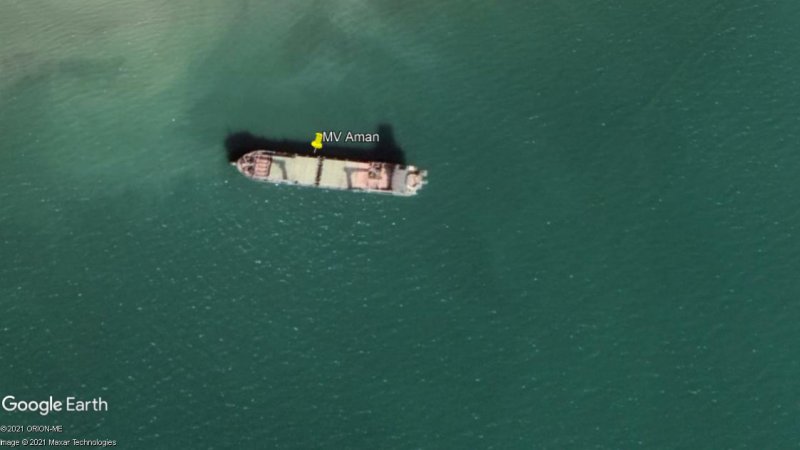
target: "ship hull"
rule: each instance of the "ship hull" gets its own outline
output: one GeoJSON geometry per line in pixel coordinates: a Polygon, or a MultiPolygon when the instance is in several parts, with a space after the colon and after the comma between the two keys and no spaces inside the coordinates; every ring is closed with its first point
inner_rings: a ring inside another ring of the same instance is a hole
{"type": "Polygon", "coordinates": [[[365,162],[325,158],[321,156],[309,156],[290,154],[269,150],[256,150],[242,156],[234,164],[242,175],[255,181],[282,184],[290,184],[328,189],[347,190],[403,196],[416,195],[418,191],[426,182],[427,172],[416,167],[382,162],[365,162]]]}

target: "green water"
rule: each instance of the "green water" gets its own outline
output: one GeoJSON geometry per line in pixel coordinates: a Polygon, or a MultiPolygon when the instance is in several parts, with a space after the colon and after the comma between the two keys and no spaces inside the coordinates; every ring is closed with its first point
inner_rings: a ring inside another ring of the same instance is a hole
{"type": "Polygon", "coordinates": [[[63,438],[115,438],[121,448],[607,448],[796,448],[800,443],[799,214],[800,4],[791,0],[638,2],[633,0],[476,2],[139,0],[115,2],[4,0],[0,8],[0,392],[28,399],[101,396],[110,403],[108,413],[36,415],[0,412],[1,424],[64,424],[63,438]],[[418,197],[408,199],[257,184],[245,180],[224,162],[221,142],[230,129],[307,140],[320,130],[372,131],[378,123],[390,123],[409,161],[430,170],[430,182],[418,197]]]}

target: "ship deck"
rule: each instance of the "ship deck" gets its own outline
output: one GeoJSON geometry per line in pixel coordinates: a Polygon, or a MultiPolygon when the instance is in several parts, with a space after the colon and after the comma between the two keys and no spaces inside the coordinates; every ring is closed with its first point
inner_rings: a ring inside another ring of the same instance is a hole
{"type": "Polygon", "coordinates": [[[238,169],[245,175],[257,181],[294,184],[332,189],[355,190],[392,193],[396,195],[413,195],[423,182],[425,173],[412,166],[404,166],[388,163],[351,161],[347,160],[327,159],[320,156],[307,156],[287,154],[258,150],[243,156],[237,163],[238,169]]]}

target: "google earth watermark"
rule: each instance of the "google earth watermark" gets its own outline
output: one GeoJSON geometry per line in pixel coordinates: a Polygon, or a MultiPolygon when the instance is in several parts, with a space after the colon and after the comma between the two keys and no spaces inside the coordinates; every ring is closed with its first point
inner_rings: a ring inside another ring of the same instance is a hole
{"type": "Polygon", "coordinates": [[[47,400],[18,400],[14,395],[8,395],[2,398],[2,409],[7,412],[28,412],[37,413],[42,416],[46,416],[53,412],[104,412],[108,411],[108,402],[104,400],[100,397],[87,400],[82,400],[75,397],[67,397],[63,400],[55,400],[53,396],[49,396],[47,400]]]}

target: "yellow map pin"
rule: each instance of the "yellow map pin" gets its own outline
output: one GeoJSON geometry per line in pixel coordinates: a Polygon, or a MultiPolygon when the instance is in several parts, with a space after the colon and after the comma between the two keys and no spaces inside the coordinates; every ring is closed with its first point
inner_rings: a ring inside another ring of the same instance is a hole
{"type": "Polygon", "coordinates": [[[322,141],[323,137],[323,133],[318,132],[314,135],[316,135],[315,140],[311,142],[311,146],[313,147],[315,152],[318,150],[321,150],[323,146],[322,141]]]}

